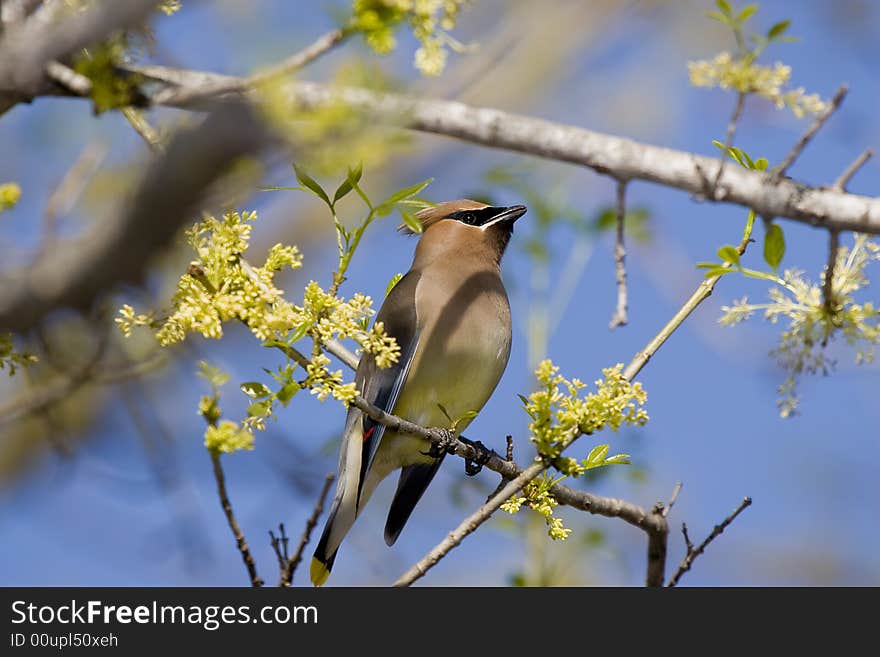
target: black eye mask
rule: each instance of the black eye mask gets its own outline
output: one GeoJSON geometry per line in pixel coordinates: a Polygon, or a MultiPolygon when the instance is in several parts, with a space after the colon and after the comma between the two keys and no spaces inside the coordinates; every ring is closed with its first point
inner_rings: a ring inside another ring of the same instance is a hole
{"type": "Polygon", "coordinates": [[[473,210],[464,210],[453,213],[447,216],[448,219],[456,220],[468,225],[478,227],[487,223],[497,216],[505,208],[499,208],[490,206],[485,208],[473,210]]]}

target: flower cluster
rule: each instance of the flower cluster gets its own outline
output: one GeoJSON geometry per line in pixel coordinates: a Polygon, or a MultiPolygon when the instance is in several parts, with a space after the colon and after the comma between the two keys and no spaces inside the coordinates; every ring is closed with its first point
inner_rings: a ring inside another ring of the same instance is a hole
{"type": "Polygon", "coordinates": [[[396,46],[395,31],[401,23],[408,23],[421,44],[414,57],[415,67],[425,75],[438,75],[444,70],[447,54],[446,46],[459,50],[462,46],[447,33],[454,28],[459,13],[466,0],[354,0],[352,28],[363,33],[366,41],[374,51],[380,54],[390,53],[396,46]]]}
{"type": "Polygon", "coordinates": [[[827,343],[838,333],[842,334],[848,345],[855,349],[857,364],[873,360],[874,349],[880,342],[880,310],[870,302],[858,303],[854,297],[855,293],[869,283],[864,271],[871,262],[880,261],[880,246],[865,235],[855,234],[853,248],[843,247],[839,249],[831,282],[832,303],[826,305],[822,290],[827,267],[819,284],[811,283],[799,270],[786,270],[781,277],[773,276],[776,286],[769,290],[770,302],[761,304],[751,304],[745,297],[722,309],[723,314],[719,321],[724,325],[734,325],[749,318],[757,311],[762,311],[764,318],[772,323],[788,321],[788,328],[781,334],[779,343],[772,353],[789,374],[778,390],[780,397],[778,404],[782,417],[788,417],[797,411],[796,381],[803,374],[828,373],[835,363],[826,352],[827,343]]]}
{"type": "Polygon", "coordinates": [[[0,184],[0,212],[10,209],[16,205],[20,199],[21,195],[21,188],[15,183],[8,183],[0,184]]]}
{"type": "Polygon", "coordinates": [[[205,447],[213,452],[230,453],[241,450],[252,450],[254,445],[254,435],[250,429],[231,420],[221,420],[217,425],[208,425],[205,432],[204,441],[205,447]]]}
{"type": "Polygon", "coordinates": [[[524,399],[525,409],[531,419],[529,431],[538,451],[543,457],[552,459],[561,476],[554,478],[547,474],[526,486],[519,496],[507,501],[501,508],[515,514],[524,504],[544,516],[550,537],[556,540],[565,539],[570,532],[552,512],[557,503],[550,492],[551,487],[568,476],[578,476],[589,470],[608,465],[629,463],[627,454],[608,455],[609,445],[598,445],[580,462],[575,459],[561,456],[563,450],[582,434],[591,434],[607,427],[616,432],[623,425],[643,426],[649,418],[643,406],[648,398],[640,383],[633,384],[623,377],[621,364],[603,370],[603,378],[595,382],[596,391],[580,398],[580,392],[586,385],[578,379],[569,380],[558,374],[558,368],[549,360],[543,360],[535,371],[540,388],[524,399]]]}
{"type": "Polygon", "coordinates": [[[212,394],[202,396],[199,403],[198,412],[205,420],[207,425],[204,437],[205,447],[213,453],[230,453],[240,450],[252,450],[254,445],[254,434],[246,422],[240,424],[230,420],[222,420],[222,411],[219,404],[220,396],[220,388],[228,382],[229,374],[201,360],[199,366],[199,375],[208,381],[212,389],[212,394]]]}
{"type": "Polygon", "coordinates": [[[695,61],[688,64],[690,79],[693,86],[711,88],[718,87],[725,90],[732,90],[745,94],[753,93],[766,98],[775,104],[778,109],[789,108],[796,117],[800,118],[807,114],[818,114],[826,108],[826,103],[816,94],[806,94],[804,88],[786,89],[791,75],[791,67],[778,62],[771,66],[756,64],[750,57],[736,58],[728,52],[722,52],[710,60],[695,61]]]}
{"type": "Polygon", "coordinates": [[[14,375],[18,367],[26,367],[38,361],[36,356],[27,352],[16,351],[13,342],[13,337],[11,333],[0,333],[0,370],[7,369],[10,376],[14,375]]]}
{"type": "MultiPolygon", "coordinates": [[[[317,282],[311,281],[304,290],[302,305],[296,305],[284,299],[282,290],[275,286],[275,275],[286,268],[299,269],[302,259],[296,247],[277,244],[271,248],[262,267],[251,266],[244,258],[251,236],[252,225],[258,216],[255,212],[227,213],[220,219],[209,216],[187,231],[188,242],[198,256],[179,280],[173,300],[173,311],[163,320],[157,321],[152,313],[139,314],[129,305],[123,306],[116,321],[125,336],[130,336],[134,326],[144,326],[155,330],[158,341],[165,346],[183,341],[189,333],[196,333],[211,339],[222,338],[224,322],[236,320],[245,324],[261,341],[275,341],[289,346],[308,335],[318,344],[335,339],[353,339],[359,346],[359,351],[372,353],[379,367],[387,367],[398,360],[400,348],[380,321],[370,328],[369,321],[374,311],[370,296],[356,294],[348,301],[326,291],[317,282]]],[[[309,387],[322,401],[330,396],[345,402],[350,402],[358,392],[354,383],[344,384],[341,370],[331,372],[328,368],[330,360],[319,349],[313,353],[302,387],[309,387]]],[[[265,413],[252,413],[254,428],[262,428],[262,418],[271,413],[271,403],[263,402],[265,413]]],[[[281,383],[282,387],[293,382],[288,375],[281,383]]]]}
{"type": "Polygon", "coordinates": [[[158,9],[167,15],[171,15],[175,13],[180,10],[182,6],[180,0],[164,0],[158,7],[158,9]]]}
{"type": "Polygon", "coordinates": [[[546,474],[529,482],[520,492],[519,496],[512,497],[499,508],[511,514],[517,513],[524,504],[531,508],[543,517],[547,525],[549,537],[554,540],[565,540],[570,534],[572,530],[564,526],[562,519],[553,515],[553,509],[560,503],[550,494],[550,489],[555,483],[550,476],[546,474]]]}
{"type": "Polygon", "coordinates": [[[577,379],[568,380],[558,374],[558,368],[549,360],[544,360],[539,365],[535,373],[541,388],[532,393],[526,401],[525,408],[531,419],[529,426],[531,437],[540,454],[554,459],[575,439],[582,434],[591,434],[607,427],[615,431],[625,424],[640,426],[649,419],[643,407],[646,400],[646,394],[640,383],[631,383],[622,376],[622,364],[603,369],[603,378],[595,381],[596,391],[581,398],[579,394],[586,384],[577,379]]]}

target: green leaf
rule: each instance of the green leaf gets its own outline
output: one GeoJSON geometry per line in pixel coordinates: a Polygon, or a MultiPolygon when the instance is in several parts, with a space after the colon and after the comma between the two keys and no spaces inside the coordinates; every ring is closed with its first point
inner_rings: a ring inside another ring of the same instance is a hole
{"type": "Polygon", "coordinates": [[[377,206],[376,211],[379,216],[384,216],[391,212],[398,203],[403,200],[415,196],[433,182],[433,177],[426,180],[406,188],[402,189],[385,199],[377,206]]]}
{"type": "Polygon", "coordinates": [[[776,38],[782,35],[789,27],[791,23],[791,20],[784,20],[775,24],[768,30],[767,34],[767,38],[771,40],[776,38]]]}
{"type": "Polygon", "coordinates": [[[247,412],[249,416],[260,417],[265,417],[271,414],[271,402],[268,400],[253,403],[248,406],[247,412]]]}
{"type": "Polygon", "coordinates": [[[725,16],[732,16],[732,12],[730,4],[725,0],[716,0],[716,5],[721,11],[725,16]]]}
{"type": "Polygon", "coordinates": [[[386,298],[390,292],[403,277],[403,273],[397,273],[393,275],[388,284],[385,291],[386,298]]]}
{"type": "Polygon", "coordinates": [[[453,424],[456,428],[460,423],[471,420],[478,415],[478,411],[470,410],[457,417],[453,424]]]}
{"type": "Polygon", "coordinates": [[[404,224],[408,228],[415,234],[421,234],[423,231],[423,225],[413,213],[402,208],[398,208],[400,214],[404,224]]]}
{"type": "Polygon", "coordinates": [[[304,322],[297,326],[292,334],[290,335],[289,340],[290,343],[296,342],[303,338],[308,332],[312,325],[308,322],[304,322]]]}
{"type": "Polygon", "coordinates": [[[285,407],[296,393],[300,390],[301,386],[295,381],[291,380],[283,385],[276,395],[279,402],[285,407]]]}
{"type": "Polygon", "coordinates": [[[270,389],[265,385],[259,382],[253,381],[240,384],[240,388],[244,394],[253,399],[261,399],[270,396],[272,393],[270,389]]]}
{"type": "Polygon", "coordinates": [[[743,238],[746,241],[750,240],[756,216],[755,212],[754,210],[750,210],[748,215],[747,222],[744,229],[743,238]]]}
{"type": "Polygon", "coordinates": [[[521,394],[517,394],[518,397],[525,406],[527,406],[530,404],[530,400],[528,398],[521,394]]]}
{"type": "Polygon", "coordinates": [[[754,164],[754,168],[762,171],[766,170],[769,164],[767,158],[762,157],[755,160],[754,164]]]}
{"type": "Polygon", "coordinates": [[[616,464],[630,464],[630,454],[617,454],[607,458],[603,461],[605,465],[616,464]]]}
{"type": "Polygon", "coordinates": [[[711,262],[700,262],[696,263],[696,268],[707,269],[711,269],[721,267],[722,265],[721,263],[711,262]]]}
{"type": "Polygon", "coordinates": [[[333,204],[337,203],[338,201],[351,192],[354,187],[361,179],[363,171],[363,164],[359,163],[354,169],[349,168],[346,180],[341,183],[334,194],[333,204]]]}
{"type": "Polygon", "coordinates": [[[602,444],[594,447],[587,456],[587,462],[591,464],[600,463],[604,460],[610,448],[609,444],[602,444]]]}
{"type": "Polygon", "coordinates": [[[717,252],[719,256],[723,261],[735,266],[739,265],[740,256],[737,248],[731,245],[726,245],[719,248],[717,252]]]}
{"type": "Polygon", "coordinates": [[[305,170],[294,163],[293,166],[298,181],[305,187],[326,203],[330,207],[332,207],[332,203],[323,188],[311,177],[307,174],[305,170]]]}
{"type": "Polygon", "coordinates": [[[706,13],[706,16],[709,18],[728,25],[730,24],[729,18],[718,12],[711,11],[706,13]]]}
{"type": "Polygon", "coordinates": [[[764,257],[766,262],[774,271],[777,270],[783,258],[785,251],[785,241],[782,229],[778,224],[772,223],[768,227],[765,237],[764,248],[764,257]]]}
{"type": "Polygon", "coordinates": [[[748,20],[758,9],[758,4],[750,4],[743,8],[737,16],[736,21],[741,24],[748,20]]]}
{"type": "Polygon", "coordinates": [[[707,270],[704,275],[705,279],[713,278],[717,276],[722,276],[726,274],[730,273],[734,270],[724,267],[718,267],[716,268],[707,270]]]}
{"type": "Polygon", "coordinates": [[[437,406],[441,411],[450,423],[454,422],[452,418],[443,404],[437,402],[437,406]]]}

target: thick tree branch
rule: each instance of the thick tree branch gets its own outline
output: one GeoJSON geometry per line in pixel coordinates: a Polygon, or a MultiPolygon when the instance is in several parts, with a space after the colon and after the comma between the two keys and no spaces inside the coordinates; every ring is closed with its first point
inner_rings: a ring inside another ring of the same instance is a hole
{"type": "MultiPolygon", "coordinates": [[[[712,185],[705,172],[717,171],[722,163],[717,159],[641,143],[572,126],[487,108],[473,107],[457,101],[425,100],[349,87],[336,88],[316,83],[297,81],[284,85],[285,93],[294,108],[317,109],[343,103],[369,114],[382,122],[424,132],[443,135],[474,143],[582,165],[619,179],[649,181],[704,197],[712,185]]],[[[728,202],[754,209],[758,215],[786,218],[815,226],[880,234],[880,198],[861,196],[803,184],[787,179],[774,180],[772,174],[728,166],[720,178],[716,192],[709,200],[728,202]]],[[[162,104],[189,109],[199,109],[200,105],[177,100],[197,88],[237,78],[218,74],[157,66],[128,67],[128,69],[181,88],[161,92],[162,104]]]]}
{"type": "Polygon", "coordinates": [[[35,16],[27,19],[18,27],[4,34],[0,46],[0,91],[28,97],[39,92],[47,64],[81,48],[102,40],[117,30],[136,26],[142,24],[160,0],[101,0],[83,11],[74,11],[63,5],[60,9],[69,13],[63,20],[37,20],[35,16]]]}
{"type": "Polygon", "coordinates": [[[682,523],[682,530],[686,544],[687,552],[678,569],[666,586],[675,587],[683,575],[690,570],[693,561],[703,553],[708,545],[726,529],[736,518],[739,514],[752,504],[752,498],[746,497],[738,507],[726,518],[719,524],[715,526],[713,530],[700,545],[694,548],[688,536],[686,525],[682,523]]]}

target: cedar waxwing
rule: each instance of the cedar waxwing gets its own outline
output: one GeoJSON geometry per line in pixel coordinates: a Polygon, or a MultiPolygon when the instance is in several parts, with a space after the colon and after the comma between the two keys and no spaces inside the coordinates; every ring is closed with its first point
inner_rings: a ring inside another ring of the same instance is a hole
{"type": "MultiPolygon", "coordinates": [[[[511,346],[511,320],[507,295],[500,274],[500,261],[511,236],[514,222],[526,212],[526,206],[493,207],[463,198],[423,210],[416,215],[424,229],[417,246],[410,271],[393,287],[375,318],[399,344],[402,354],[393,366],[381,370],[367,354],[361,360],[354,379],[363,397],[377,407],[425,427],[448,427],[451,419],[463,418],[455,429],[462,432],[472,419],[467,413],[480,411],[498,384],[508,360],[511,346]]],[[[390,431],[353,407],[349,407],[340,452],[336,494],[311,564],[310,577],[316,587],[326,582],[341,543],[378,484],[394,470],[402,468],[385,527],[385,543],[394,544],[408,518],[437,471],[444,456],[432,457],[430,441],[390,431]]]]}

